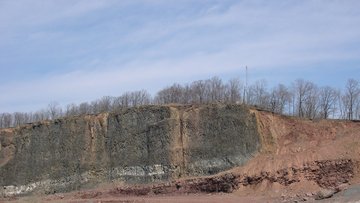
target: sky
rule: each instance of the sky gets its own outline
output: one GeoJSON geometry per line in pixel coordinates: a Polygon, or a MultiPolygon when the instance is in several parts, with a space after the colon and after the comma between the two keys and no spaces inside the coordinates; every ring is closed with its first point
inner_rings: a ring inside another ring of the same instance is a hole
{"type": "Polygon", "coordinates": [[[249,67],[249,82],[265,79],[270,86],[278,83],[289,84],[299,78],[312,81],[319,85],[329,85],[341,89],[349,78],[360,80],[360,0],[278,0],[274,1],[262,0],[66,0],[0,0],[0,112],[35,111],[46,106],[51,102],[56,101],[63,105],[91,101],[106,95],[118,96],[127,91],[145,89],[153,94],[160,89],[174,83],[184,84],[197,80],[218,76],[225,81],[236,76],[245,81],[245,66],[249,67]]]}

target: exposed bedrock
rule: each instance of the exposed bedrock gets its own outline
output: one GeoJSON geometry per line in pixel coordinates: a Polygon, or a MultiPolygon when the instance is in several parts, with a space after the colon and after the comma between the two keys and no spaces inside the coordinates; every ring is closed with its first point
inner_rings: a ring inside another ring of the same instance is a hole
{"type": "Polygon", "coordinates": [[[124,109],[116,113],[82,116],[60,119],[54,121],[35,123],[11,129],[0,129],[0,185],[4,187],[0,189],[2,196],[24,194],[36,191],[43,193],[65,192],[82,188],[90,188],[99,183],[114,181],[119,182],[141,184],[173,180],[182,177],[209,175],[243,164],[260,149],[260,138],[255,117],[246,107],[238,105],[203,105],[201,106],[148,106],[124,109]]]}

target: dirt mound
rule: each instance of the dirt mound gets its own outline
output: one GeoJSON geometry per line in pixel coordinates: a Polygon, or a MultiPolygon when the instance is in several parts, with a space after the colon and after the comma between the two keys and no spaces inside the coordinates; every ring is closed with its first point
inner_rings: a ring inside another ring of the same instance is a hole
{"type": "Polygon", "coordinates": [[[236,193],[240,195],[249,194],[255,194],[273,196],[281,196],[286,199],[294,200],[304,200],[315,198],[316,194],[323,189],[331,189],[337,192],[343,189],[343,185],[355,184],[360,183],[359,173],[360,147],[360,123],[353,121],[327,120],[311,120],[279,115],[264,111],[252,110],[257,117],[262,143],[262,148],[261,152],[244,166],[235,168],[231,171],[234,173],[240,173],[247,174],[251,177],[258,177],[254,180],[259,183],[252,187],[239,188],[236,193]],[[279,181],[273,181],[267,174],[276,174],[279,181]]]}

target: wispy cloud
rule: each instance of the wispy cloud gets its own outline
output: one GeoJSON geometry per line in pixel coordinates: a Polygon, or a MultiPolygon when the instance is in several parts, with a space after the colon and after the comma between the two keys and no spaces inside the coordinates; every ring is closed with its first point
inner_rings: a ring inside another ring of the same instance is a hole
{"type": "MultiPolygon", "coordinates": [[[[56,100],[63,103],[84,101],[106,95],[118,95],[125,91],[144,88],[153,91],[169,83],[204,78],[214,75],[222,76],[236,74],[246,65],[257,71],[270,71],[278,76],[284,69],[315,68],[322,68],[330,63],[342,61],[348,65],[350,61],[360,61],[360,14],[357,10],[360,5],[359,1],[289,1],[285,0],[273,2],[265,1],[168,1],[101,1],[93,0],[65,1],[0,1],[0,91],[7,94],[0,94],[0,111],[32,110],[50,101],[56,100]]],[[[353,64],[348,70],[358,70],[353,64]]],[[[339,73],[333,72],[334,77],[339,73]]]]}

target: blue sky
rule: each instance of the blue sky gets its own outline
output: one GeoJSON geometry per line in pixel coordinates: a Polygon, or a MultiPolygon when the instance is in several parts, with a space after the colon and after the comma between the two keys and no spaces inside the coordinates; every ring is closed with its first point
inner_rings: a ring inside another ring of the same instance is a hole
{"type": "Polygon", "coordinates": [[[63,105],[73,102],[91,101],[105,95],[117,96],[126,91],[146,89],[153,93],[165,86],[175,82],[184,83],[217,75],[226,80],[232,77],[244,78],[244,66],[249,66],[250,81],[266,79],[270,85],[280,83],[289,84],[297,78],[303,78],[321,85],[329,85],[342,88],[348,78],[360,79],[360,0],[279,0],[275,1],[261,0],[236,1],[230,0],[65,0],[0,0],[0,112],[27,111],[34,111],[46,106],[50,101],[57,101],[63,105]]]}

